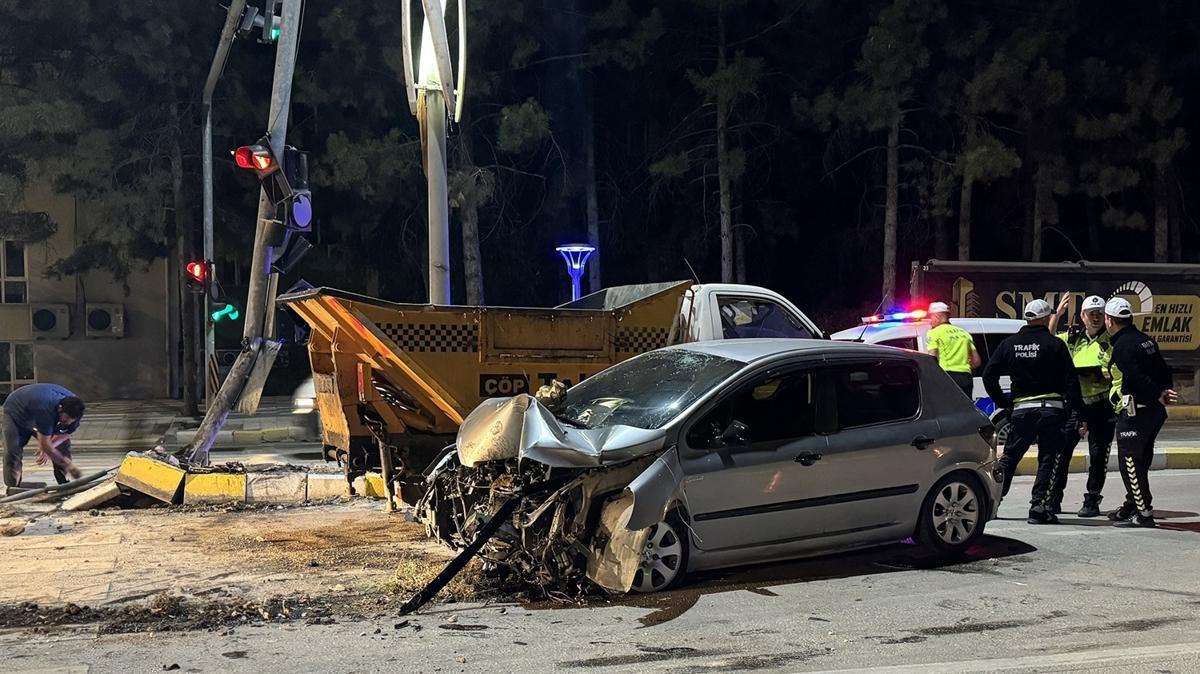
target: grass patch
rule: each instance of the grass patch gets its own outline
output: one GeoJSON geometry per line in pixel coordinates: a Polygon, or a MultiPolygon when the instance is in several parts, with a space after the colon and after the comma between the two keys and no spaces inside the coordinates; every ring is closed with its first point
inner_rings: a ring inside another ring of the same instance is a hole
{"type": "MultiPolygon", "coordinates": [[[[422,589],[441,572],[447,562],[443,559],[435,559],[414,551],[401,553],[395,571],[382,585],[383,590],[390,593],[410,595],[422,589]]],[[[483,599],[485,594],[484,582],[481,563],[476,559],[469,562],[446,586],[441,589],[435,598],[440,601],[474,601],[483,599]]]]}

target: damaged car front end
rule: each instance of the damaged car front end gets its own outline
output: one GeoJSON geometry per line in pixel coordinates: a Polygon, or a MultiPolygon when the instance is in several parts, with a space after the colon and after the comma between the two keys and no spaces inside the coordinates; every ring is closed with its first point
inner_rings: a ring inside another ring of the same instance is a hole
{"type": "Polygon", "coordinates": [[[688,351],[668,351],[642,356],[638,367],[617,367],[593,377],[561,396],[541,396],[546,404],[529,395],[486,401],[464,421],[455,444],[430,471],[426,492],[416,505],[418,519],[426,524],[429,534],[460,552],[477,539],[498,514],[507,515],[477,552],[485,564],[510,579],[555,593],[579,594],[588,581],[611,592],[663,589],[684,572],[685,554],[655,555],[652,533],[673,542],[654,526],[664,520],[676,499],[678,467],[664,426],[740,367],[740,363],[688,351]]]}

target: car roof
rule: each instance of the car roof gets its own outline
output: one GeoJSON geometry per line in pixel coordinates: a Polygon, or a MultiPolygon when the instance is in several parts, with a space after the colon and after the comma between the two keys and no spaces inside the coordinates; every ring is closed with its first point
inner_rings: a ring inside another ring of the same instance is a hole
{"type": "Polygon", "coordinates": [[[858,355],[868,355],[873,353],[883,355],[911,354],[911,352],[893,348],[845,341],[837,342],[821,339],[800,339],[762,338],[760,339],[737,339],[697,342],[667,347],[669,349],[687,350],[725,358],[749,364],[764,359],[787,354],[858,355]]]}
{"type": "MultiPolygon", "coordinates": [[[[911,322],[890,321],[874,324],[862,325],[833,333],[831,339],[841,341],[863,341],[868,343],[910,336],[928,331],[932,325],[927,321],[911,322]]],[[[968,318],[951,318],[951,324],[961,328],[972,334],[986,334],[990,333],[1013,334],[1025,325],[1024,321],[1015,319],[970,317],[968,318]]]]}

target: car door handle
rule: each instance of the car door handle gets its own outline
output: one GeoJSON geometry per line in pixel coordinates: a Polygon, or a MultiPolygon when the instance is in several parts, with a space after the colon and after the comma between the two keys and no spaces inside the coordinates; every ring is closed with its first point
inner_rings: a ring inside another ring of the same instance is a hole
{"type": "Polygon", "coordinates": [[[811,466],[822,458],[822,455],[809,452],[804,452],[797,456],[794,461],[804,466],[811,466]]]}
{"type": "Polygon", "coordinates": [[[923,435],[918,435],[912,439],[911,445],[917,449],[922,450],[926,449],[936,441],[936,439],[923,435]]]}

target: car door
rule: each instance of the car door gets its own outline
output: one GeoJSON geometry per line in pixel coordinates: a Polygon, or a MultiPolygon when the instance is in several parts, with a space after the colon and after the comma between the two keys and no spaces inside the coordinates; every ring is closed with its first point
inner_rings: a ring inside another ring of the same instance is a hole
{"type": "Polygon", "coordinates": [[[921,386],[919,370],[913,361],[901,358],[833,360],[826,371],[835,398],[837,431],[828,437],[829,445],[826,451],[826,489],[835,494],[839,504],[824,524],[825,533],[868,537],[879,536],[885,529],[902,527],[914,517],[935,475],[939,426],[932,414],[925,414],[921,404],[921,386]]]}
{"type": "Polygon", "coordinates": [[[774,370],[752,375],[698,415],[683,432],[678,455],[684,472],[684,492],[697,547],[707,551],[725,550],[798,540],[820,533],[821,498],[828,495],[826,467],[822,460],[828,445],[826,437],[816,432],[823,404],[816,386],[816,371],[812,366],[783,370],[774,370]]]}

